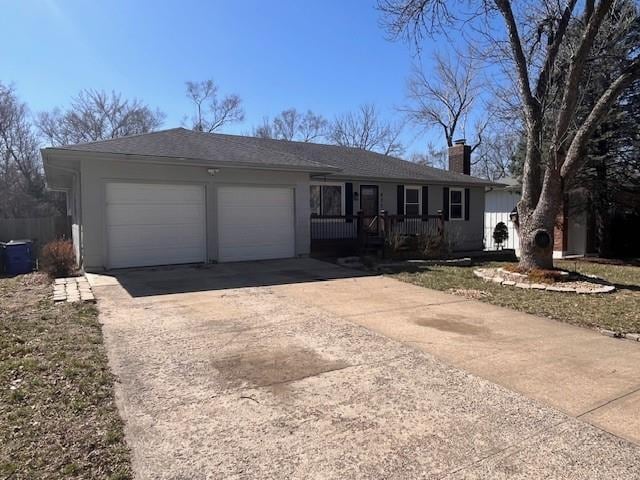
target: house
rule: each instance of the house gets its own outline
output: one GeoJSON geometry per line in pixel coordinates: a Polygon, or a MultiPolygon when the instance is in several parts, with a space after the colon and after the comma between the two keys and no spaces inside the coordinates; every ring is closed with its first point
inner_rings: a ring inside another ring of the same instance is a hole
{"type": "Polygon", "coordinates": [[[502,244],[502,248],[514,249],[517,256],[519,253],[519,239],[515,226],[509,217],[519,201],[521,197],[521,188],[519,182],[513,176],[499,179],[500,185],[488,186],[485,193],[485,231],[484,240],[485,250],[496,250],[497,246],[493,239],[493,233],[497,224],[502,222],[507,226],[509,236],[507,240],[502,244]]]}
{"type": "MultiPolygon", "coordinates": [[[[562,258],[576,256],[584,256],[587,252],[587,203],[584,189],[575,189],[566,194],[562,207],[557,219],[554,231],[554,258],[562,258]]],[[[509,239],[503,244],[503,248],[513,248],[518,256],[520,248],[518,233],[510,217],[521,197],[522,188],[518,180],[512,177],[507,177],[499,180],[501,185],[488,186],[485,193],[485,250],[493,250],[497,248],[493,239],[493,232],[498,222],[503,222],[508,227],[509,239]]]]}
{"type": "Polygon", "coordinates": [[[382,210],[401,215],[442,215],[448,235],[456,250],[482,249],[485,189],[491,182],[469,176],[470,148],[462,144],[452,147],[450,161],[453,171],[446,171],[363,150],[336,146],[197,132],[175,127],[167,130],[97,142],[43,149],[42,154],[49,188],[67,191],[74,243],[78,262],[87,270],[204,262],[224,262],[305,256],[311,253],[311,217],[337,217],[345,225],[353,214],[376,215],[382,210]]]}
{"type": "MultiPolygon", "coordinates": [[[[598,245],[599,239],[595,210],[589,189],[582,186],[566,191],[554,229],[554,258],[567,258],[594,255],[598,255],[603,248],[598,245]]],[[[640,231],[640,195],[637,188],[626,186],[614,196],[611,202],[609,231],[603,233],[609,236],[609,254],[620,257],[633,257],[638,255],[638,243],[634,240],[637,236],[636,232],[640,231]]],[[[504,248],[513,248],[519,255],[519,237],[510,216],[521,197],[521,186],[516,179],[508,177],[498,180],[505,185],[495,185],[486,188],[485,199],[485,250],[493,250],[497,248],[493,239],[493,232],[497,223],[503,222],[508,226],[509,238],[503,245],[504,248]]]]}

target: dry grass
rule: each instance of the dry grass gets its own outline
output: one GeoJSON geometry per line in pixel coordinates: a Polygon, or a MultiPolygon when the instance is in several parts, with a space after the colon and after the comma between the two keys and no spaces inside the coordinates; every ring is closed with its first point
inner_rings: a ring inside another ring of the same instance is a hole
{"type": "Polygon", "coordinates": [[[503,265],[502,269],[513,273],[524,274],[526,273],[529,281],[533,283],[546,283],[551,284],[568,280],[567,276],[563,276],[563,270],[557,269],[559,270],[534,269],[526,271],[522,270],[517,263],[508,263],[503,265]]]}
{"type": "Polygon", "coordinates": [[[30,274],[10,279],[0,278],[0,440],[0,479],[38,479],[67,478],[90,479],[131,479],[130,455],[123,436],[123,425],[114,403],[113,385],[114,379],[109,370],[96,310],[94,306],[68,304],[54,305],[50,298],[51,288],[49,280],[42,274],[30,274]]]}
{"type": "Polygon", "coordinates": [[[482,301],[582,326],[604,328],[627,333],[640,331],[640,267],[592,263],[579,261],[558,261],[556,267],[585,274],[598,276],[616,285],[617,290],[613,293],[607,294],[581,295],[573,293],[552,292],[540,290],[526,290],[513,287],[507,287],[481,280],[473,275],[474,268],[483,267],[511,267],[515,264],[499,263],[480,263],[470,267],[439,266],[420,273],[401,273],[395,276],[402,280],[437,290],[456,292],[472,291],[478,292],[475,297],[482,301]]]}

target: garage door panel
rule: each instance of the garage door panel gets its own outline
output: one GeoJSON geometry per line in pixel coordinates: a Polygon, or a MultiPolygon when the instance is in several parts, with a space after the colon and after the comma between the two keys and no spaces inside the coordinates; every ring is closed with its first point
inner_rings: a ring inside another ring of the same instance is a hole
{"type": "Polygon", "coordinates": [[[257,198],[268,198],[269,204],[262,204],[263,207],[272,207],[274,206],[287,207],[291,206],[292,192],[291,188],[259,187],[220,187],[223,193],[220,197],[220,206],[246,207],[255,208],[257,198]]]}
{"type": "Polygon", "coordinates": [[[107,225],[173,225],[177,226],[182,225],[197,224],[201,224],[204,214],[204,209],[199,205],[179,205],[125,204],[110,205],[110,213],[107,225]]]}
{"type": "Polygon", "coordinates": [[[219,261],[236,261],[291,257],[295,255],[295,243],[293,189],[287,188],[238,187],[220,187],[218,195],[219,261]]]}
{"type": "MultiPolygon", "coordinates": [[[[122,255],[126,255],[129,258],[135,258],[135,266],[138,267],[160,265],[166,265],[174,263],[173,258],[181,258],[180,263],[196,263],[202,261],[201,248],[198,246],[193,248],[187,248],[179,247],[172,251],[168,251],[165,247],[151,248],[145,248],[135,247],[122,249],[122,255]]],[[[133,266],[127,263],[120,264],[116,263],[111,265],[114,268],[123,268],[133,266]]]]}
{"type": "Polygon", "coordinates": [[[107,211],[106,223],[109,261],[109,266],[113,268],[201,262],[205,260],[205,220],[204,187],[192,185],[109,183],[106,187],[107,211]]]}
{"type": "Polygon", "coordinates": [[[202,238],[204,233],[202,229],[169,229],[161,225],[148,226],[144,225],[140,226],[115,226],[111,227],[109,239],[111,248],[122,247],[140,246],[143,248],[152,248],[159,247],[166,248],[169,244],[172,249],[185,246],[192,247],[201,246],[202,238]]]}
{"type": "Polygon", "coordinates": [[[131,203],[138,204],[149,203],[156,204],[160,203],[167,204],[202,204],[202,187],[197,185],[148,184],[122,183],[110,183],[107,185],[106,196],[107,202],[111,204],[122,204],[131,203]],[[158,189],[162,189],[162,196],[158,195],[158,189]]]}

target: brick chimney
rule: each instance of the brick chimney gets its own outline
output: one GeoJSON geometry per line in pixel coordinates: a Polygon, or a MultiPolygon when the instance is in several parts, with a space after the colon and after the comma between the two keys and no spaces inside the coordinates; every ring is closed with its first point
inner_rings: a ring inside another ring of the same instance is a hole
{"type": "Polygon", "coordinates": [[[449,171],[470,175],[471,157],[471,146],[465,144],[465,139],[454,140],[454,145],[448,148],[449,167],[449,171]]]}

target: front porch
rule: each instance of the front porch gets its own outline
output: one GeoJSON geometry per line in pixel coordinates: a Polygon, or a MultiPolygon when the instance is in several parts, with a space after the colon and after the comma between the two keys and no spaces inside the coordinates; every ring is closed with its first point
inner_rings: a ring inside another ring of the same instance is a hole
{"type": "Polygon", "coordinates": [[[312,215],[310,221],[311,253],[317,255],[336,256],[373,254],[384,257],[393,252],[409,251],[420,244],[424,248],[428,242],[438,249],[445,241],[444,223],[444,217],[441,212],[436,215],[391,215],[383,210],[377,215],[372,216],[359,212],[355,215],[312,215]]]}

